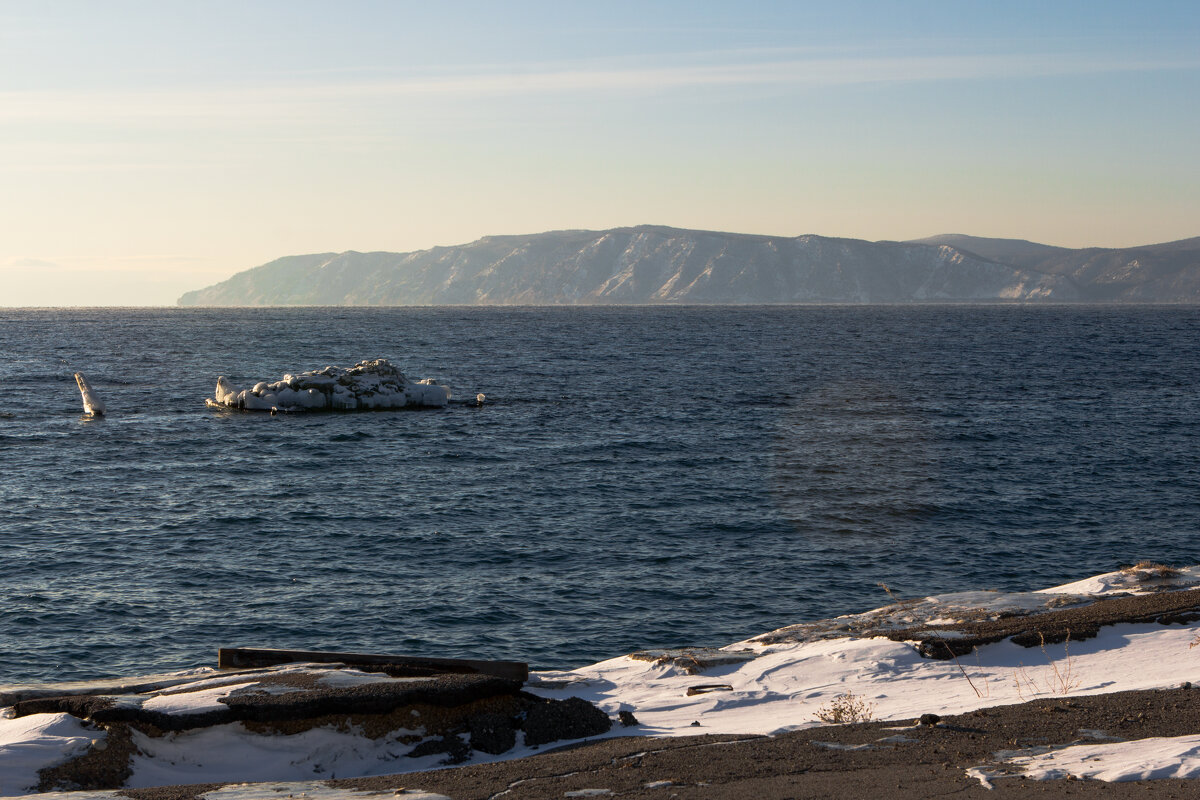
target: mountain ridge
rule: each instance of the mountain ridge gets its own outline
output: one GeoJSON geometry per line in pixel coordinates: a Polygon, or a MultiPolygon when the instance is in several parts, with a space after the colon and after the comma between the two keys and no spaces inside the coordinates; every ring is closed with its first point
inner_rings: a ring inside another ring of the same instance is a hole
{"type": "Polygon", "coordinates": [[[568,229],[532,234],[492,234],[469,243],[400,253],[351,251],[287,256],[239,273],[215,285],[183,294],[178,305],[248,306],[265,305],[563,305],[586,304],[732,304],[990,302],[1200,302],[1200,237],[1131,248],[1063,248],[1026,241],[947,234],[904,242],[863,240],[806,234],[793,237],[683,229],[655,224],[598,230],[568,229]]]}

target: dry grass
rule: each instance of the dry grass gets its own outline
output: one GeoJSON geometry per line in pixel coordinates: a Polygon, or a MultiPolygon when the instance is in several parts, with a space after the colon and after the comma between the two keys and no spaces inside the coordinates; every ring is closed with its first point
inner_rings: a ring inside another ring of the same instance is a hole
{"type": "Polygon", "coordinates": [[[874,720],[875,703],[871,702],[860,696],[850,693],[837,696],[817,710],[816,716],[820,721],[832,724],[845,724],[867,722],[874,720]]]}
{"type": "Polygon", "coordinates": [[[991,691],[990,680],[983,669],[979,652],[977,645],[973,650],[978,669],[980,673],[980,679],[983,689],[979,688],[966,672],[956,658],[955,659],[957,666],[978,698],[989,698],[991,691]]]}
{"type": "Polygon", "coordinates": [[[925,598],[915,598],[904,600],[897,597],[886,583],[882,582],[876,584],[885,592],[895,605],[902,607],[907,607],[918,604],[925,598]]]}
{"type": "Polygon", "coordinates": [[[1066,695],[1080,685],[1081,679],[1074,672],[1073,660],[1069,652],[1070,634],[1068,630],[1064,648],[1064,658],[1056,661],[1047,652],[1044,636],[1039,632],[1040,648],[1049,666],[1031,674],[1030,669],[1021,664],[1014,672],[1014,682],[1019,698],[1025,702],[1027,692],[1030,697],[1053,694],[1066,695]]]}

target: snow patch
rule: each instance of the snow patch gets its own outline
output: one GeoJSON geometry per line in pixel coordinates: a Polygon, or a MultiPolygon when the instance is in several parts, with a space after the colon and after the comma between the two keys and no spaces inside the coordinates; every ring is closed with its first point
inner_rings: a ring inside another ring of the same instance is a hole
{"type": "Polygon", "coordinates": [[[385,682],[394,682],[396,679],[381,673],[371,673],[350,669],[331,670],[322,675],[317,679],[317,683],[324,687],[333,688],[348,688],[370,684],[385,682]]]}
{"type": "Polygon", "coordinates": [[[1118,743],[1073,745],[1043,753],[1014,757],[1005,761],[1008,765],[1019,768],[1024,777],[1042,780],[1072,777],[1113,782],[1170,778],[1200,778],[1200,735],[1189,736],[1150,738],[1118,743]]]}
{"type": "Polygon", "coordinates": [[[279,800],[284,797],[290,800],[398,800],[450,800],[447,796],[416,790],[403,789],[383,792],[360,791],[342,788],[333,788],[321,782],[279,782],[263,784],[244,784],[228,785],[201,795],[199,800],[279,800]]]}
{"type": "Polygon", "coordinates": [[[0,796],[18,795],[35,790],[39,780],[38,771],[56,765],[85,752],[91,744],[105,737],[104,731],[93,730],[80,720],[66,713],[34,714],[14,719],[0,714],[0,796]]]}
{"type": "Polygon", "coordinates": [[[133,774],[126,785],[131,788],[187,783],[289,781],[378,775],[436,766],[439,758],[406,759],[412,746],[399,742],[398,738],[421,732],[399,730],[375,741],[351,731],[317,728],[291,735],[262,735],[248,731],[239,722],[151,737],[134,730],[133,738],[139,752],[133,759],[133,774]]]}

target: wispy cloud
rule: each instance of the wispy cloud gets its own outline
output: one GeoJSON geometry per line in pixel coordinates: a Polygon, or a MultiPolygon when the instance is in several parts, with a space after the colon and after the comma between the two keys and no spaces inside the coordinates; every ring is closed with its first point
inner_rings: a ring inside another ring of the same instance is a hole
{"type": "Polygon", "coordinates": [[[1194,68],[1200,67],[1200,58],[1122,60],[1110,58],[1085,58],[1048,54],[1044,55],[999,55],[853,58],[823,57],[705,65],[689,65],[603,70],[554,69],[403,80],[379,85],[364,84],[356,89],[368,93],[481,95],[591,91],[657,91],[674,89],[757,85],[832,86],[880,82],[913,82],[964,79],[1015,78],[1194,68]]]}
{"type": "Polygon", "coordinates": [[[0,119],[33,121],[78,119],[105,120],[206,119],[304,116],[332,104],[384,102],[414,98],[497,98],[530,95],[628,93],[652,94],[687,89],[715,89],[757,86],[804,89],[874,83],[905,83],[960,80],[1010,79],[1200,69],[1200,56],[1165,58],[1022,53],[1006,54],[857,57],[816,56],[708,64],[687,64],[618,68],[581,68],[570,65],[547,65],[352,81],[306,76],[303,83],[288,82],[247,87],[103,92],[63,91],[0,91],[0,119]]]}
{"type": "Polygon", "coordinates": [[[9,257],[11,258],[0,259],[0,269],[23,270],[58,270],[62,268],[58,263],[42,259],[18,257],[9,257]]]}
{"type": "Polygon", "coordinates": [[[54,260],[13,256],[0,258],[0,270],[20,271],[29,273],[50,272],[93,272],[100,270],[111,272],[157,272],[162,270],[203,272],[212,270],[203,258],[192,256],[170,255],[125,255],[121,256],[71,256],[54,260]]]}

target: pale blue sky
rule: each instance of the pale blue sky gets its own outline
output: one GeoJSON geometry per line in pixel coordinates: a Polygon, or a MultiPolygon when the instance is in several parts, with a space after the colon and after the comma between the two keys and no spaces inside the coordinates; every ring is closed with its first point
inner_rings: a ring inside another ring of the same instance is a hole
{"type": "Polygon", "coordinates": [[[872,239],[906,239],[947,232],[1032,239],[1065,246],[1142,244],[1200,235],[1200,2],[1107,2],[639,3],[228,2],[0,0],[0,305],[171,304],[178,295],[282,255],[348,249],[402,251],[470,241],[484,235],[647,223],[783,235],[811,233],[872,239]]]}

